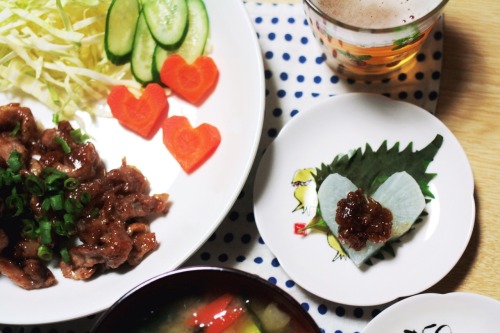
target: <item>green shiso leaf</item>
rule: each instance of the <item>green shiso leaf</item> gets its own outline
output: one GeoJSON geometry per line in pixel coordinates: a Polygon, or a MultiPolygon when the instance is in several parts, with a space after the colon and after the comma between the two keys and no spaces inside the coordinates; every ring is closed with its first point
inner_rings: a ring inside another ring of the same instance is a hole
{"type": "Polygon", "coordinates": [[[404,149],[400,151],[399,146],[399,142],[395,143],[391,148],[387,148],[387,141],[383,142],[378,150],[374,151],[370,145],[366,144],[364,152],[361,147],[357,149],[350,155],[343,154],[336,156],[330,164],[322,164],[316,171],[315,179],[318,190],[324,179],[329,175],[333,173],[337,173],[349,179],[358,187],[363,189],[367,195],[371,196],[383,182],[393,174],[397,172],[405,171],[415,179],[421,188],[424,197],[429,198],[434,198],[429,188],[429,183],[437,175],[433,173],[426,173],[427,167],[433,160],[443,142],[443,137],[438,134],[426,147],[418,151],[413,151],[413,144],[411,141],[404,149]]]}

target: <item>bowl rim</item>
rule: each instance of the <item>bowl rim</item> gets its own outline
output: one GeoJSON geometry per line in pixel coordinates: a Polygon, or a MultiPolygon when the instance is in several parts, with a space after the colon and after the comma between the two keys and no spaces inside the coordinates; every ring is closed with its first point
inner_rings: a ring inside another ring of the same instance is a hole
{"type": "Polygon", "coordinates": [[[291,307],[299,309],[299,308],[304,317],[304,321],[309,327],[314,329],[311,333],[322,333],[322,331],[311,315],[295,298],[278,286],[256,274],[235,268],[222,266],[213,266],[195,265],[176,269],[165,272],[148,279],[134,287],[123,295],[101,314],[98,319],[94,324],[90,332],[92,333],[96,333],[101,326],[108,318],[118,306],[119,306],[128,298],[143,288],[159,280],[166,278],[170,276],[188,274],[194,272],[207,272],[216,274],[221,273],[234,275],[241,278],[256,281],[261,284],[266,288],[275,292],[288,303],[291,307]]]}

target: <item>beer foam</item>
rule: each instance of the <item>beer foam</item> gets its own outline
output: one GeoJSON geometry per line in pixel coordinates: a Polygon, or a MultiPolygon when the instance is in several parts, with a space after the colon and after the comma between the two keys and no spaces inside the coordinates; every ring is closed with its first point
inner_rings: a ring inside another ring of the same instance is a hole
{"type": "Polygon", "coordinates": [[[338,21],[354,26],[371,29],[389,28],[399,26],[413,22],[421,18],[438,6],[441,0],[312,0],[313,3],[326,14],[338,21]]]}

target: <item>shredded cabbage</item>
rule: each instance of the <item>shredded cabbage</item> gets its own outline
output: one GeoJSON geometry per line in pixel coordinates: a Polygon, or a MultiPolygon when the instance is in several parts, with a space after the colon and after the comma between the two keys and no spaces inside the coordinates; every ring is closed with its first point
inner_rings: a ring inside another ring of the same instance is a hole
{"type": "Polygon", "coordinates": [[[106,114],[101,102],[107,97],[112,86],[122,84],[138,94],[142,86],[133,79],[129,64],[116,66],[107,59],[104,47],[104,35],[107,10],[112,0],[8,0],[0,2],[0,90],[19,89],[37,99],[59,115],[59,119],[73,119],[77,110],[86,111],[93,116],[106,114]]]}

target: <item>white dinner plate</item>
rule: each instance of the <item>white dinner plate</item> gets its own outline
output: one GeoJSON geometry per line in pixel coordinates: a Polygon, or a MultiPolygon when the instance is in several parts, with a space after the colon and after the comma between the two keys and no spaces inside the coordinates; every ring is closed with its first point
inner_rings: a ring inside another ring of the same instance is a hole
{"type": "Polygon", "coordinates": [[[445,294],[421,294],[407,298],[390,306],[375,317],[365,328],[361,333],[401,333],[405,332],[412,333],[455,333],[498,332],[500,327],[500,301],[483,295],[461,292],[445,294]]]}
{"type": "Polygon", "coordinates": [[[421,108],[405,102],[394,101],[381,95],[350,93],[331,97],[305,110],[289,121],[265,152],[258,169],[254,189],[254,212],[257,225],[263,239],[285,270],[295,282],[310,292],[328,300],[349,305],[366,306],[386,303],[399,297],[412,295],[422,291],[436,283],[448,273],[460,258],[468,243],[473,229],[475,213],[473,176],[468,160],[460,144],[447,127],[434,116],[421,108]],[[426,205],[428,216],[395,246],[396,257],[385,256],[384,260],[375,259],[373,265],[358,268],[346,257],[338,257],[339,253],[329,246],[324,233],[311,232],[305,237],[294,233],[294,226],[298,223],[306,223],[312,219],[316,210],[315,201],[310,199],[311,207],[294,211],[298,204],[291,181],[297,171],[304,168],[319,168],[322,163],[329,164],[337,154],[344,154],[368,144],[376,151],[385,140],[389,148],[399,141],[401,150],[413,142],[413,151],[425,148],[438,134],[442,135],[444,139],[441,147],[427,169],[427,173],[438,173],[428,186],[436,198],[426,205]]]}
{"type": "MultiPolygon", "coordinates": [[[[119,167],[124,156],[128,164],[137,166],[151,182],[151,193],[169,193],[172,206],[165,218],[156,219],[151,225],[160,244],[159,248],[135,268],[127,271],[111,271],[85,282],[65,279],[57,267],[51,267],[58,281],[57,285],[46,289],[27,291],[17,287],[7,278],[0,276],[0,324],[38,324],[67,320],[92,314],[107,308],[133,287],[154,276],[178,267],[204,243],[220,223],[234,203],[247,178],[254,160],[260,138],[264,115],[264,97],[265,90],[262,58],[255,31],[241,1],[205,0],[210,20],[210,34],[211,54],[220,70],[220,76],[215,92],[197,109],[172,96],[169,100],[170,108],[169,115],[178,114],[186,115],[195,125],[204,122],[217,126],[223,140],[214,155],[200,168],[190,175],[186,175],[165,148],[161,139],[161,131],[150,141],[146,141],[125,130],[113,119],[99,118],[96,123],[86,123],[86,131],[95,138],[95,144],[108,169],[119,167]]],[[[52,127],[52,113],[39,103],[20,96],[1,94],[0,103],[19,102],[29,107],[45,126],[52,127]]]]}

